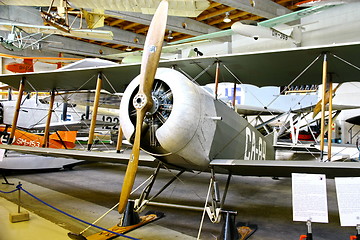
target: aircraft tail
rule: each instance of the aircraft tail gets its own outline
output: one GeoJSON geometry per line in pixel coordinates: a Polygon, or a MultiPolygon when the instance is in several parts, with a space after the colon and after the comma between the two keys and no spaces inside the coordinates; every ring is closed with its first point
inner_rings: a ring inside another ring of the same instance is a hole
{"type": "MultiPolygon", "coordinates": [[[[49,148],[65,148],[70,149],[75,147],[75,143],[77,131],[60,131],[58,136],[56,133],[49,136],[49,148]]],[[[13,145],[17,145],[35,147],[42,147],[44,141],[44,137],[36,134],[16,129],[14,138],[13,145]]],[[[11,127],[7,127],[0,126],[0,144],[7,141],[8,138],[12,129],[11,127]]]]}
{"type": "MultiPolygon", "coordinates": [[[[66,146],[67,149],[70,149],[75,147],[75,143],[76,139],[77,131],[57,131],[57,132],[50,135],[49,138],[50,139],[54,141],[56,141],[66,146]]],[[[65,148],[64,146],[61,148],[65,148]]]]}

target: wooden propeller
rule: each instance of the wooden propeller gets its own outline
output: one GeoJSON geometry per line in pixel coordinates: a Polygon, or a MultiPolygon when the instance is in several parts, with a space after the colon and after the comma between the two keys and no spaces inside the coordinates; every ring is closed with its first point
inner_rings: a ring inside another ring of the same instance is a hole
{"type": "Polygon", "coordinates": [[[140,152],[141,130],[146,112],[151,108],[153,103],[151,93],[154,81],[155,74],[157,69],[160,57],[166,27],[168,7],[168,0],[162,0],[159,5],[155,13],[150,25],[144,47],[141,66],[139,91],[133,100],[134,108],[135,106],[137,115],[136,120],[135,137],[131,155],[129,161],[125,175],[120,197],[118,209],[119,213],[123,213],[127,204],[130,194],[132,190],[138,166],[138,163],[140,152]]]}

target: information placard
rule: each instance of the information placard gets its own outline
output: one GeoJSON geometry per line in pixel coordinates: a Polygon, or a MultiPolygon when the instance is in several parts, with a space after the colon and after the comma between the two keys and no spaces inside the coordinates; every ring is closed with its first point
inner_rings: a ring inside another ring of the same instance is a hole
{"type": "Polygon", "coordinates": [[[335,179],[336,189],[340,221],[341,226],[357,226],[357,224],[360,224],[360,177],[339,177],[335,179]]]}
{"type": "Polygon", "coordinates": [[[292,173],[292,193],[293,215],[293,221],[304,221],[310,220],[311,222],[328,223],[328,210],[327,201],[326,182],[326,178],[324,174],[306,174],[292,173]]]}

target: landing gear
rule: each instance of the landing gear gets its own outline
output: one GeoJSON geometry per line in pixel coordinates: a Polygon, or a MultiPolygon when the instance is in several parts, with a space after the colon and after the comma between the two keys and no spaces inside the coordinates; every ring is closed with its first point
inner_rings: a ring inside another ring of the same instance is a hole
{"type": "Polygon", "coordinates": [[[180,172],[164,185],[155,195],[150,198],[149,197],[150,192],[154,183],[158,173],[161,166],[161,163],[159,163],[156,169],[152,175],[150,176],[151,180],[148,184],[144,189],[141,194],[139,198],[135,200],[135,204],[134,211],[139,212],[143,211],[146,206],[146,204],[155,198],[160,194],[172,183],[177,179],[180,178],[178,177],[186,171],[184,170],[180,171],[180,172]]]}
{"type": "Polygon", "coordinates": [[[217,182],[215,177],[215,173],[213,169],[211,169],[211,175],[210,182],[211,194],[212,198],[210,207],[206,207],[206,211],[210,219],[213,223],[219,223],[221,220],[221,215],[222,209],[224,205],[225,200],[232,175],[229,173],[222,200],[220,201],[220,192],[218,182],[217,182]]]}
{"type": "Polygon", "coordinates": [[[223,197],[220,203],[220,194],[218,182],[217,182],[215,177],[215,173],[213,169],[211,169],[210,187],[211,195],[211,203],[210,207],[206,207],[206,211],[210,219],[214,223],[219,223],[223,217],[224,224],[223,222],[222,230],[220,236],[216,239],[227,240],[239,240],[237,239],[245,240],[249,238],[257,229],[257,225],[239,222],[236,224],[235,218],[236,220],[237,211],[231,211],[223,210],[224,205],[230,182],[232,175],[229,173],[225,187],[223,197]]]}

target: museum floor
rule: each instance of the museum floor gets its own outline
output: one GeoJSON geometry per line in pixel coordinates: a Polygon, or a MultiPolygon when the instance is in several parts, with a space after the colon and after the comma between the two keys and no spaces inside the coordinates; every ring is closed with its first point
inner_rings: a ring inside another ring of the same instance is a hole
{"type": "MultiPolygon", "coordinates": [[[[13,173],[7,176],[9,181],[16,184],[20,181],[25,189],[44,201],[70,214],[87,221],[92,222],[116,204],[126,166],[109,163],[95,163],[76,166],[73,170],[24,173],[13,173]]],[[[291,192],[291,179],[285,179],[274,180],[270,178],[246,177],[235,176],[232,180],[226,202],[226,209],[238,211],[237,221],[245,222],[258,225],[258,230],[249,238],[255,240],[282,240],[299,239],[299,235],[307,233],[305,223],[292,221],[291,192]]],[[[23,207],[30,212],[30,221],[21,223],[10,223],[8,217],[9,213],[17,211],[17,207],[6,200],[16,203],[17,199],[17,193],[9,194],[0,194],[0,222],[0,240],[27,239],[68,239],[67,232],[79,233],[87,226],[48,207],[22,192],[21,196],[23,207]]],[[[145,239],[196,239],[199,229],[202,212],[183,210],[161,207],[150,206],[145,210],[154,210],[164,212],[166,217],[127,234],[131,237],[145,239]]],[[[208,188],[209,173],[186,173],[154,201],[190,205],[200,207],[204,204],[208,188]]],[[[356,232],[354,227],[340,227],[337,206],[334,180],[330,179],[327,182],[329,216],[329,224],[313,223],[314,240],[333,240],[347,239],[356,232]]],[[[212,224],[206,216],[200,237],[202,239],[216,239],[221,230],[221,224],[212,224]]],[[[102,227],[110,227],[118,223],[119,213],[113,211],[97,224],[102,227]]],[[[176,173],[162,169],[153,190],[160,189],[162,185],[176,173]]],[[[154,169],[140,167],[135,187],[146,180],[154,169]]],[[[222,190],[225,184],[226,176],[218,174],[217,178],[222,190]]],[[[93,234],[99,230],[92,228],[85,232],[84,237],[93,234]]],[[[1,185],[1,190],[9,192],[14,186],[1,185]]]]}

